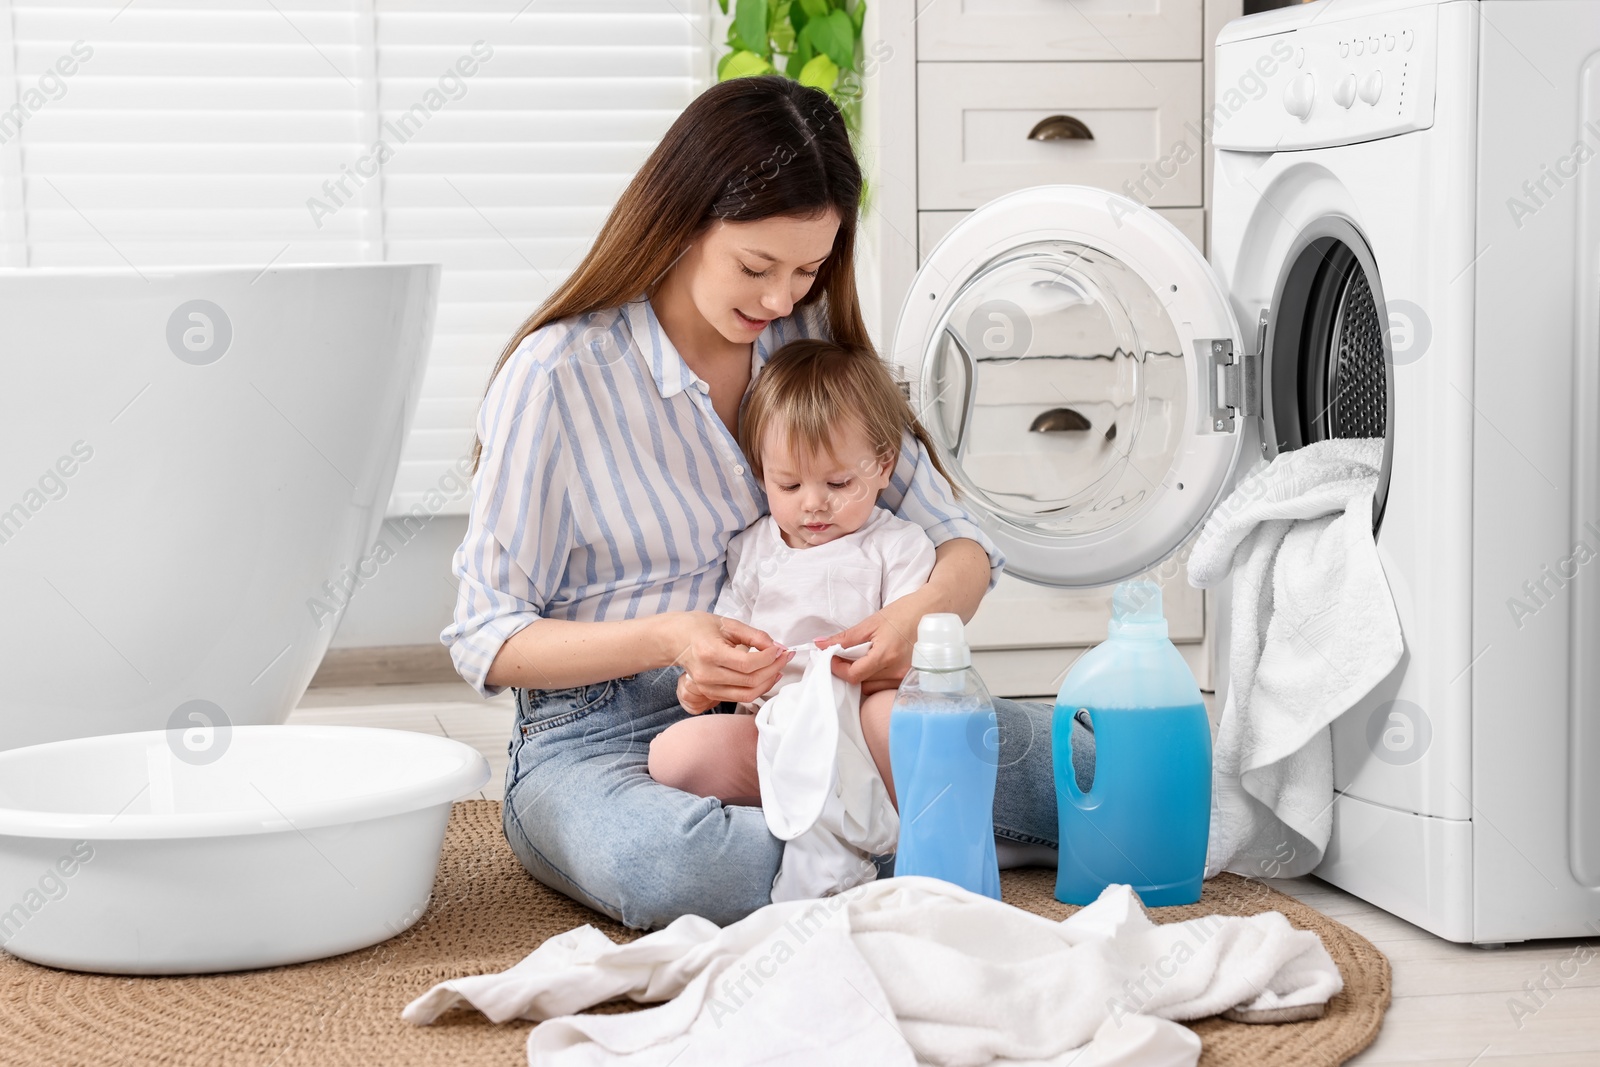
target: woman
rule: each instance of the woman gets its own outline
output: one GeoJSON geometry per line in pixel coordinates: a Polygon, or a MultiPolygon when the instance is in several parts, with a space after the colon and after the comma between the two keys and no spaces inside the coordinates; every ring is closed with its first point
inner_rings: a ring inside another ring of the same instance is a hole
{"type": "MultiPolygon", "coordinates": [[[[768,832],[761,809],[697,796],[653,781],[647,773],[648,742],[665,728],[700,710],[754,699],[770,688],[791,654],[758,629],[708,613],[721,586],[727,542],[767,510],[763,493],[735,442],[741,402],[768,355],[793,337],[819,336],[870,348],[854,285],[853,249],[862,180],[841,115],[825,94],[775,75],[720,82],[697,98],[677,120],[625,190],[584,260],[506,345],[478,416],[470,526],[453,562],[460,592],[454,622],[441,635],[463,677],[486,697],[512,686],[518,716],[510,747],[503,826],[512,849],[536,879],[635,928],[654,928],[690,912],[727,924],[768,903],[783,844],[768,832]]],[[[920,616],[947,610],[969,620],[1004,563],[993,544],[955,502],[948,483],[921,440],[908,433],[883,504],[925,528],[938,551],[928,584],[826,643],[872,643],[869,654],[835,669],[867,693],[896,686],[907,670],[920,616]]],[[[1057,833],[1048,705],[996,701],[1001,737],[995,832],[1013,861],[1052,857],[1057,833]]]]}

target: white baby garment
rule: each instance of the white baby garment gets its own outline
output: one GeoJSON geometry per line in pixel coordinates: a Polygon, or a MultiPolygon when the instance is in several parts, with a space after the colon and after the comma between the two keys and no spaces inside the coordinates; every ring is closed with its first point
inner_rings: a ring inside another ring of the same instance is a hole
{"type": "Polygon", "coordinates": [[[757,760],[763,810],[771,833],[787,842],[771,892],[772,902],[821,897],[876,879],[879,871],[871,857],[895,850],[900,821],[864,737],[859,718],[860,688],[834,676],[830,666],[841,646],[835,645],[795,657],[808,662],[801,681],[785,686],[763,704],[756,717],[759,734],[757,760]]]}
{"type": "Polygon", "coordinates": [[[934,565],[935,548],[921,527],[878,507],[861,529],[822,545],[793,549],[784,542],[778,525],[768,514],[733,539],[728,556],[729,577],[716,604],[716,613],[748,622],[786,646],[801,648],[773,688],[758,704],[758,776],[769,830],[787,843],[771,892],[773,902],[825,896],[877,878],[877,867],[870,857],[894,850],[899,820],[860,727],[860,688],[832,675],[830,663],[835,654],[854,659],[868,647],[815,649],[814,640],[857,624],[893,600],[924,585],[934,565]]]}

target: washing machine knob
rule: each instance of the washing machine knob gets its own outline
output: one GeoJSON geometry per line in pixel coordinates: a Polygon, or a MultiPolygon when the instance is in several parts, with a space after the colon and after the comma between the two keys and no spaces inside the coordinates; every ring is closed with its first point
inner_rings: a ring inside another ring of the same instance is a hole
{"type": "Polygon", "coordinates": [[[1375,105],[1381,96],[1382,86],[1381,72],[1373,71],[1361,80],[1359,91],[1360,98],[1369,105],[1375,105]]]}
{"type": "Polygon", "coordinates": [[[1293,78],[1287,83],[1283,96],[1283,102],[1287,112],[1303,120],[1308,116],[1312,108],[1315,91],[1314,79],[1312,73],[1304,72],[1293,78]]]}
{"type": "Polygon", "coordinates": [[[1332,91],[1332,97],[1335,103],[1342,108],[1350,108],[1356,99],[1357,91],[1357,79],[1353,73],[1347,73],[1336,83],[1332,91]]]}

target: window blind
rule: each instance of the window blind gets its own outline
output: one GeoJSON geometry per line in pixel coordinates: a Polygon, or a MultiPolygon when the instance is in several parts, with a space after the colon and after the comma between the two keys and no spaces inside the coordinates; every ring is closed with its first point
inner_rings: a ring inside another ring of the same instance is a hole
{"type": "Polygon", "coordinates": [[[474,419],[490,372],[508,335],[577,264],[624,185],[683,107],[710,82],[712,16],[699,0],[0,0],[0,264],[11,266],[257,265],[357,261],[438,262],[445,265],[433,348],[388,513],[464,514],[469,500],[448,471],[470,452],[474,419]]]}

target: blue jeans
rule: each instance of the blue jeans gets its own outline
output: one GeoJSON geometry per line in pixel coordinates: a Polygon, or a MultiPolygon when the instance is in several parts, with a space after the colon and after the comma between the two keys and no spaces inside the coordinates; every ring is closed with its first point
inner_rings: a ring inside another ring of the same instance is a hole
{"type": "MultiPolygon", "coordinates": [[[[510,745],[503,819],[507,841],[523,865],[540,882],[636,929],[654,929],[692,912],[725,926],[768,904],[784,845],[768,831],[761,807],[728,805],[656,782],[647,772],[648,744],[656,734],[690,715],[676,701],[676,682],[682,668],[673,666],[585,686],[556,690],[515,690],[517,717],[510,745]]],[[[1056,846],[1058,832],[1051,738],[1052,705],[996,698],[1000,743],[994,822],[997,838],[1019,844],[1056,846]]],[[[1093,773],[1093,737],[1076,722],[1072,741],[1075,772],[1081,784],[1093,773]]]]}

